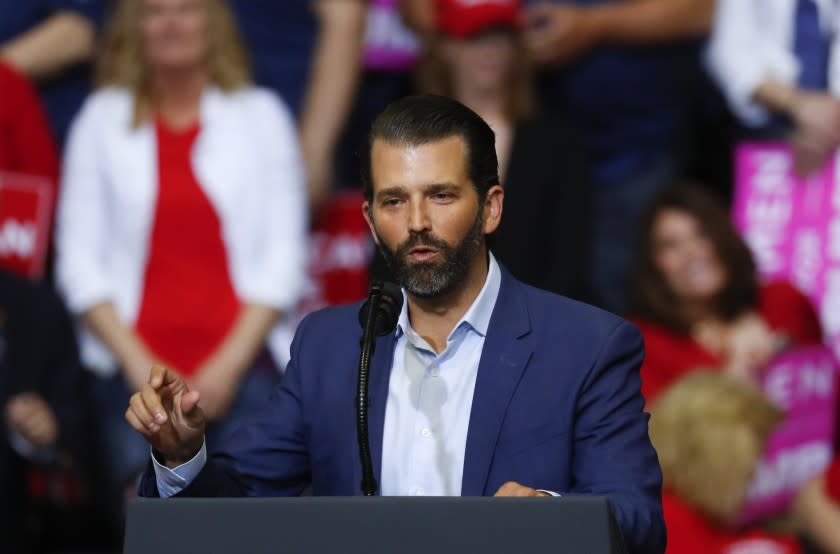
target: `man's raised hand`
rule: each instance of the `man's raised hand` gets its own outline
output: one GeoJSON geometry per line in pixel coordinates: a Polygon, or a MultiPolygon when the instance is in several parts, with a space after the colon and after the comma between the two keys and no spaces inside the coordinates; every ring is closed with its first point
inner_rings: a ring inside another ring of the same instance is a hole
{"type": "Polygon", "coordinates": [[[134,429],[145,437],[168,467],[175,467],[193,458],[202,447],[206,422],[204,413],[198,405],[199,395],[198,391],[191,391],[178,373],[162,366],[156,366],[152,368],[148,382],[131,397],[125,416],[127,421],[134,429]]]}

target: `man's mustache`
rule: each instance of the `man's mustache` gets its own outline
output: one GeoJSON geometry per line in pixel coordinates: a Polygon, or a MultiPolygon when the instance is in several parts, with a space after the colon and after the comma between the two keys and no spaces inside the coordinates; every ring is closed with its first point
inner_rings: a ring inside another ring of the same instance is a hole
{"type": "Polygon", "coordinates": [[[426,232],[420,233],[411,236],[397,248],[397,256],[403,256],[408,254],[411,249],[421,246],[425,247],[434,248],[442,251],[446,251],[450,249],[450,245],[442,239],[437,238],[426,232]]]}

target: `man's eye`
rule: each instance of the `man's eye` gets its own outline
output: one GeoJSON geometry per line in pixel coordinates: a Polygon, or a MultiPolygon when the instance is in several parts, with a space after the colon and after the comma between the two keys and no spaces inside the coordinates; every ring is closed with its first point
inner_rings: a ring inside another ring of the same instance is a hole
{"type": "Polygon", "coordinates": [[[401,202],[401,199],[397,198],[388,198],[390,199],[385,199],[382,203],[382,205],[387,207],[396,206],[401,202]]]}
{"type": "Polygon", "coordinates": [[[435,194],[434,193],[433,198],[437,200],[449,200],[453,198],[453,194],[448,192],[440,192],[435,194]]]}

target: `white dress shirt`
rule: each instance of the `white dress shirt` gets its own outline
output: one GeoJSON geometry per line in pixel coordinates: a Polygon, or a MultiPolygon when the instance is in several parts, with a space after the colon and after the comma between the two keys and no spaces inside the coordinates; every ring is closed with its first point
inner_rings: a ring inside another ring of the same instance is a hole
{"type": "MultiPolygon", "coordinates": [[[[444,351],[437,355],[424,339],[411,328],[407,301],[403,303],[396,333],[398,337],[391,369],[384,426],[381,483],[381,494],[402,496],[421,495],[460,496],[467,435],[477,373],[485,338],[501,285],[501,271],[494,257],[490,253],[488,274],[480,293],[450,334],[444,351]]],[[[205,446],[192,460],[172,470],[161,465],[152,457],[160,497],[168,497],[180,491],[196,477],[207,461],[205,446]]]]}
{"type": "MultiPolygon", "coordinates": [[[[795,11],[798,0],[718,0],[713,27],[706,54],[707,66],[726,97],[731,108],[745,125],[757,127],[769,122],[770,112],[752,99],[761,84],[769,78],[788,84],[796,84],[800,71],[800,64],[793,51],[795,11]]],[[[835,37],[832,41],[829,57],[828,79],[829,89],[835,96],[840,96],[840,41],[836,40],[836,34],[840,20],[840,11],[835,0],[815,0],[819,10],[821,25],[826,36],[835,37]]]]}
{"type": "MultiPolygon", "coordinates": [[[[234,291],[242,302],[267,305],[288,313],[294,308],[303,286],[307,219],[303,166],[294,122],[288,110],[271,91],[248,86],[229,94],[215,88],[205,89],[200,102],[201,131],[192,150],[192,164],[197,180],[219,216],[234,291]]],[[[121,321],[133,327],[139,312],[158,187],[156,135],[152,123],[133,126],[134,97],[127,89],[109,88],[92,93],[74,122],[66,148],[56,226],[56,283],[70,310],[78,316],[102,301],[111,301],[121,321]]],[[[80,325],[80,350],[85,366],[106,377],[117,370],[114,359],[102,343],[80,325]]],[[[268,341],[278,362],[286,362],[289,344],[277,328],[268,341]]]]}
{"type": "Polygon", "coordinates": [[[480,358],[493,309],[499,292],[501,277],[499,266],[491,254],[487,277],[483,287],[471,306],[448,336],[445,349],[437,356],[427,341],[414,331],[409,320],[408,303],[404,301],[397,328],[397,336],[386,407],[383,440],[381,491],[383,495],[411,495],[460,496],[466,442],[473,397],[480,358]]]}

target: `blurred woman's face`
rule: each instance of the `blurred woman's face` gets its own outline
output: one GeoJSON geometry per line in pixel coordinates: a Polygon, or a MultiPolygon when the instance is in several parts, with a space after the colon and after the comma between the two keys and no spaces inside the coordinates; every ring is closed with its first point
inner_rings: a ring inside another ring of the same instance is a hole
{"type": "Polygon", "coordinates": [[[514,62],[516,48],[514,35],[510,31],[497,30],[483,33],[469,39],[446,39],[444,43],[444,54],[450,67],[456,83],[467,83],[471,86],[483,91],[495,91],[506,87],[508,78],[514,62]]]}
{"type": "Polygon", "coordinates": [[[202,64],[209,48],[208,25],[208,9],[205,0],[143,0],[142,8],[141,32],[145,57],[153,68],[167,70],[180,70],[194,68],[202,64]]]}
{"type": "Polygon", "coordinates": [[[665,209],[657,216],[653,228],[653,243],[654,263],[662,273],[666,282],[674,294],[679,298],[686,301],[701,301],[710,300],[722,290],[727,276],[712,243],[702,232],[700,225],[695,217],[685,212],[675,209],[665,209]]]}

